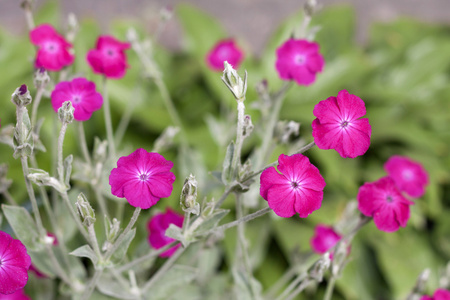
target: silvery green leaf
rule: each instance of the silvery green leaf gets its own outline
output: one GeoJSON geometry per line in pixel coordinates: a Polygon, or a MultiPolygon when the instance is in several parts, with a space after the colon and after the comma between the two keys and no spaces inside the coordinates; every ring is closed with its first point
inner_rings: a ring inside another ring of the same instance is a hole
{"type": "Polygon", "coordinates": [[[172,291],[182,288],[187,285],[195,279],[198,274],[198,272],[195,268],[187,266],[175,265],[164,274],[153,286],[150,292],[145,295],[146,299],[156,300],[163,299],[168,299],[167,295],[171,295],[172,291]]]}
{"type": "Polygon", "coordinates": [[[223,164],[222,178],[222,182],[226,185],[232,180],[233,173],[232,166],[232,161],[234,153],[234,147],[235,149],[234,141],[231,141],[227,148],[226,154],[225,157],[223,164]]]}
{"type": "Polygon", "coordinates": [[[73,155],[68,155],[64,161],[65,177],[65,184],[69,189],[70,187],[70,178],[72,170],[73,155]]]}
{"type": "Polygon", "coordinates": [[[228,214],[230,210],[226,209],[217,209],[210,215],[206,217],[204,221],[200,224],[196,230],[196,232],[200,234],[209,230],[217,226],[218,223],[228,214]]]}
{"type": "Polygon", "coordinates": [[[111,261],[115,264],[120,262],[124,257],[132,240],[134,239],[136,231],[135,227],[127,233],[122,241],[116,250],[113,254],[111,258],[111,261]]]}
{"type": "Polygon", "coordinates": [[[53,269],[53,265],[48,254],[44,251],[38,251],[36,252],[31,250],[27,252],[30,256],[33,263],[37,269],[48,277],[53,278],[57,275],[56,274],[53,269]]]}
{"type": "Polygon", "coordinates": [[[170,224],[168,228],[165,233],[166,236],[177,240],[181,242],[185,248],[190,242],[194,241],[192,240],[187,240],[183,234],[182,231],[182,229],[174,224],[170,224]]]}
{"type": "Polygon", "coordinates": [[[14,134],[14,127],[12,124],[8,124],[10,125],[3,126],[0,131],[0,143],[2,143],[8,145],[13,148],[14,148],[13,136],[14,134]]]}
{"type": "Polygon", "coordinates": [[[76,249],[70,253],[69,254],[74,256],[81,257],[86,257],[90,259],[94,265],[96,265],[98,261],[98,258],[96,254],[93,250],[89,245],[84,245],[76,249]]]}
{"type": "Polygon", "coordinates": [[[113,276],[107,273],[103,273],[97,283],[97,287],[103,294],[114,297],[118,299],[138,299],[136,295],[131,292],[131,288],[129,285],[125,285],[121,282],[117,281],[113,276]]]}
{"type": "Polygon", "coordinates": [[[261,283],[253,277],[249,277],[248,274],[234,268],[232,273],[234,281],[234,291],[235,299],[240,300],[255,300],[262,299],[262,294],[261,296],[262,288],[261,283]]]}
{"type": "Polygon", "coordinates": [[[30,250],[41,250],[43,245],[39,242],[39,235],[36,224],[26,209],[22,207],[12,206],[3,204],[2,206],[3,212],[18,239],[30,250]]]}

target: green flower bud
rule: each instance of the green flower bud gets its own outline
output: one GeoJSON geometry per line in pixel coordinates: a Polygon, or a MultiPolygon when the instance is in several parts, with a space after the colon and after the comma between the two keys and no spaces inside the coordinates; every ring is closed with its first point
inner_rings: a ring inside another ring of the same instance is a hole
{"type": "Polygon", "coordinates": [[[180,204],[183,210],[183,211],[191,213],[197,215],[199,215],[200,211],[200,206],[198,202],[196,201],[197,195],[197,188],[198,184],[196,179],[195,178],[191,173],[188,178],[187,177],[185,181],[181,192],[180,200],[180,204]]]}
{"type": "Polygon", "coordinates": [[[223,75],[221,79],[230,90],[238,101],[244,101],[247,88],[247,73],[245,70],[245,75],[244,79],[242,79],[229,63],[226,60],[224,63],[224,68],[223,75]]]}
{"type": "Polygon", "coordinates": [[[63,123],[69,124],[69,123],[73,122],[74,118],[74,110],[75,110],[70,101],[65,101],[62,105],[58,110],[58,116],[59,120],[63,123]]]}
{"type": "Polygon", "coordinates": [[[46,72],[45,68],[41,67],[36,70],[34,74],[34,79],[33,79],[35,87],[38,88],[45,88],[45,86],[49,83],[50,79],[50,78],[47,71],[46,72]]]}
{"type": "Polygon", "coordinates": [[[23,84],[18,88],[16,89],[12,95],[11,101],[17,106],[22,107],[23,107],[31,103],[32,99],[32,98],[26,85],[24,84],[23,84]]]}
{"type": "Polygon", "coordinates": [[[83,193],[79,193],[76,204],[77,210],[83,222],[83,224],[87,227],[95,223],[96,220],[94,211],[89,202],[83,193]]]}

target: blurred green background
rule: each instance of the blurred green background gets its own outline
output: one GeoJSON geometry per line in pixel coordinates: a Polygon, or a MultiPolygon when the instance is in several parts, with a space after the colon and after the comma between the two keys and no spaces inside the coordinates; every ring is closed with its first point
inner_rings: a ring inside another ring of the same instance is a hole
{"type": "MultiPolygon", "coordinates": [[[[384,177],[383,164],[393,154],[405,155],[422,163],[430,175],[430,184],[424,197],[416,200],[408,226],[394,233],[379,232],[372,223],[365,227],[357,236],[352,247],[352,259],[337,284],[335,299],[400,299],[405,297],[421,271],[431,267],[432,275],[428,287],[430,292],[437,288],[439,271],[450,258],[450,171],[449,145],[450,141],[450,30],[449,26],[425,24],[408,18],[399,18],[393,22],[371,25],[367,33],[367,43],[363,46],[355,42],[356,18],[354,9],[349,6],[324,7],[311,24],[321,26],[316,38],[326,61],[325,70],[311,87],[294,86],[289,92],[281,113],[281,119],[301,122],[301,135],[307,142],[312,141],[311,133],[312,111],[316,103],[345,89],[366,101],[368,117],[373,130],[370,149],[364,156],[353,159],[343,159],[335,151],[322,151],[315,148],[306,153],[319,169],[327,182],[322,208],[307,218],[274,219],[264,229],[267,234],[261,237],[261,221],[250,222],[247,227],[252,251],[256,245],[264,247],[254,272],[266,290],[278,279],[289,265],[294,249],[308,251],[314,226],[319,223],[331,224],[338,220],[346,204],[355,198],[360,184],[384,177]]],[[[183,30],[183,49],[171,51],[157,43],[151,43],[151,51],[182,119],[198,170],[220,170],[225,150],[213,136],[206,120],[212,118],[224,123],[234,108],[234,100],[221,81],[220,75],[206,68],[204,56],[214,43],[229,36],[220,23],[208,14],[188,4],[175,6],[175,16],[183,30]]],[[[122,145],[123,154],[128,154],[140,147],[150,150],[156,138],[171,122],[158,91],[152,82],[142,78],[142,68],[135,54],[128,51],[130,69],[122,80],[109,82],[114,126],[118,125],[121,115],[134,97],[138,103],[122,145]]],[[[2,127],[15,122],[15,108],[10,101],[11,93],[24,82],[29,86],[33,96],[32,63],[34,50],[26,35],[14,35],[0,27],[0,98],[1,104],[0,117],[2,127]]],[[[239,71],[248,70],[249,78],[246,108],[256,126],[260,116],[258,110],[251,107],[258,99],[254,86],[266,78],[271,92],[283,85],[274,68],[275,50],[301,22],[302,15],[300,11],[282,22],[258,57],[247,51],[239,71]]],[[[74,42],[76,57],[72,70],[74,74],[84,76],[100,85],[100,77],[93,74],[85,62],[85,53],[94,46],[97,36],[103,31],[95,19],[86,18],[80,21],[80,30],[74,42]]],[[[19,161],[12,159],[12,149],[0,144],[0,162],[11,165],[7,177],[15,180],[10,191],[19,202],[27,204],[19,161]]],[[[56,3],[46,3],[35,15],[36,23],[51,23],[62,32],[65,25],[56,3]]],[[[41,135],[44,144],[51,150],[54,114],[48,98],[44,98],[38,112],[46,119],[41,135]]],[[[113,21],[110,33],[125,41],[125,32],[131,26],[137,30],[141,39],[149,36],[146,26],[136,21],[113,21]]],[[[92,148],[94,136],[105,137],[103,114],[97,111],[85,125],[87,138],[92,148]]],[[[157,205],[156,210],[167,206],[178,207],[178,192],[190,169],[176,165],[177,180],[173,195],[157,205]]],[[[208,173],[194,175],[205,180],[199,198],[207,197],[210,190],[220,196],[220,187],[208,173]]],[[[79,155],[73,128],[69,128],[63,152],[79,155]]],[[[146,244],[145,220],[153,213],[149,210],[143,214],[134,243],[146,244]]],[[[37,154],[40,167],[51,170],[51,152],[37,154]]],[[[248,155],[260,141],[255,137],[246,142],[244,155],[248,155]]],[[[226,250],[221,268],[225,270],[232,258],[231,251],[226,250]]],[[[176,161],[178,152],[176,147],[161,154],[176,161]]],[[[278,145],[270,161],[274,160],[287,149],[278,145]]],[[[233,231],[224,243],[226,249],[233,249],[233,231]]],[[[246,41],[237,35],[237,43],[248,49],[246,41]]],[[[312,299],[307,293],[297,299],[312,299]]],[[[231,209],[233,201],[227,204],[231,209]]]]}

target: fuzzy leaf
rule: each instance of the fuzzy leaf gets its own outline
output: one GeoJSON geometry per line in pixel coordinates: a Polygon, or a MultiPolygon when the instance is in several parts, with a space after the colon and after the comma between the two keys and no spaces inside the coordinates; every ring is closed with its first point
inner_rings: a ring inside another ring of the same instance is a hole
{"type": "Polygon", "coordinates": [[[39,232],[37,231],[37,227],[34,221],[26,209],[22,207],[12,206],[3,204],[2,206],[3,212],[18,239],[30,250],[38,250],[42,249],[42,245],[39,242],[39,232]]]}
{"type": "Polygon", "coordinates": [[[86,257],[90,259],[95,266],[98,262],[98,258],[96,254],[93,250],[89,245],[84,245],[76,249],[70,253],[69,254],[74,256],[81,257],[86,257]]]}

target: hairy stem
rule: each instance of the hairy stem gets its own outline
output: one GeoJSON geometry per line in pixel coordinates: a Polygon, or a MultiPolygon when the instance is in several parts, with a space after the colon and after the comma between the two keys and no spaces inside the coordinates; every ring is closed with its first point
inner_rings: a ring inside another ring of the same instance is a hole
{"type": "Polygon", "coordinates": [[[103,87],[104,109],[104,114],[107,137],[109,149],[109,157],[113,159],[115,159],[116,155],[116,150],[115,143],[112,126],[111,115],[110,106],[107,87],[107,79],[105,76],[103,79],[103,87]]]}

